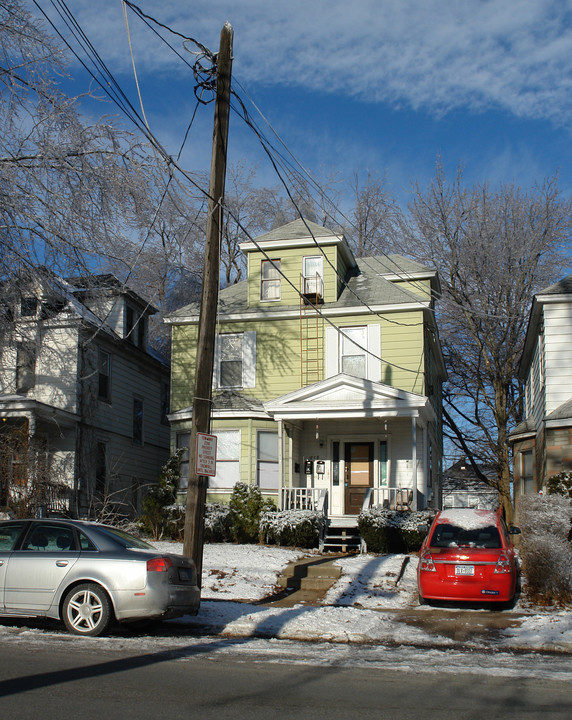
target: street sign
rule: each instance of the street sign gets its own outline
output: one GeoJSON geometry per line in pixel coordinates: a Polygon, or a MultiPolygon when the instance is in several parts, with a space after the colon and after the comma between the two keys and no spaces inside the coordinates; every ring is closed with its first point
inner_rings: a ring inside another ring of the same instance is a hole
{"type": "Polygon", "coordinates": [[[217,438],[216,436],[203,433],[197,433],[196,473],[198,475],[215,477],[216,473],[216,460],[217,438]]]}

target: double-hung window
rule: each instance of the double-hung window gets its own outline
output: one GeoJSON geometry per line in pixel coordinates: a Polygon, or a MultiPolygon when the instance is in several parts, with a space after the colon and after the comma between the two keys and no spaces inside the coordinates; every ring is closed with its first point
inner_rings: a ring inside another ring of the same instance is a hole
{"type": "Polygon", "coordinates": [[[366,327],[341,328],[341,351],[340,355],[341,359],[341,372],[350,375],[362,378],[366,378],[366,367],[367,332],[366,327]]]}
{"type": "Polygon", "coordinates": [[[258,485],[261,489],[277,491],[279,486],[278,459],[278,434],[274,432],[264,431],[257,432],[257,463],[258,485]]]}
{"type": "Polygon", "coordinates": [[[280,300],[281,296],[281,274],[280,276],[281,262],[279,258],[272,260],[262,260],[261,271],[261,300],[266,301],[273,301],[280,300]]]}
{"type": "Polygon", "coordinates": [[[256,381],[256,334],[253,330],[239,333],[231,333],[219,334],[217,342],[217,355],[215,383],[218,388],[254,388],[256,381]]]}
{"type": "Polygon", "coordinates": [[[243,367],[243,336],[241,332],[238,334],[224,334],[219,336],[219,387],[242,387],[243,367]]]}
{"type": "Polygon", "coordinates": [[[112,355],[98,347],[98,398],[103,401],[108,402],[111,400],[111,356],[112,355]]]}

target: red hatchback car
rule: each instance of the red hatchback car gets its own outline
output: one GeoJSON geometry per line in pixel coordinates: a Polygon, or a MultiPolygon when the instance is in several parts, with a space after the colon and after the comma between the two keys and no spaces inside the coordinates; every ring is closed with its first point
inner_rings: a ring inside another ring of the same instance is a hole
{"type": "Polygon", "coordinates": [[[511,535],[521,533],[517,527],[508,530],[500,511],[469,509],[451,509],[438,512],[421,547],[417,575],[419,598],[421,604],[426,600],[511,603],[515,597],[518,575],[518,567],[511,535]]]}

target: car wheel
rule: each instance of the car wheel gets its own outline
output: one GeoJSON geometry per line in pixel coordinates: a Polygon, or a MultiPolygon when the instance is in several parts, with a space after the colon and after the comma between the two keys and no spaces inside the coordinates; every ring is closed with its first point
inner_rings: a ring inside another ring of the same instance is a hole
{"type": "Polygon", "coordinates": [[[419,605],[426,605],[427,603],[427,602],[423,596],[419,593],[418,596],[419,605]]]}
{"type": "Polygon", "coordinates": [[[107,594],[99,585],[92,583],[85,583],[72,588],[65,597],[63,604],[63,620],[68,630],[75,634],[87,636],[99,636],[107,631],[112,621],[112,614],[110,601],[107,594]]]}

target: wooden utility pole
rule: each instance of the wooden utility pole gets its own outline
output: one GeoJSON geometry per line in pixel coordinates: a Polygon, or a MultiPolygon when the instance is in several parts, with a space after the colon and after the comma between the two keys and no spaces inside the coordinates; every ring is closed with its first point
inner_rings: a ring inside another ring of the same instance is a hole
{"type": "Polygon", "coordinates": [[[200,316],[198,331],[192,420],[189,454],[189,470],[184,533],[184,555],[193,558],[197,568],[198,580],[201,585],[204,532],[204,518],[208,477],[196,475],[197,433],[208,433],[210,429],[213,372],[220,265],[220,244],[222,228],[222,208],[224,196],[230,101],[233,29],[227,21],[221,32],[217,66],[216,94],[208,210],[200,316]]]}

